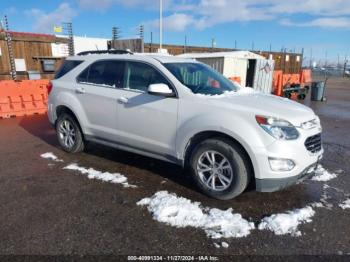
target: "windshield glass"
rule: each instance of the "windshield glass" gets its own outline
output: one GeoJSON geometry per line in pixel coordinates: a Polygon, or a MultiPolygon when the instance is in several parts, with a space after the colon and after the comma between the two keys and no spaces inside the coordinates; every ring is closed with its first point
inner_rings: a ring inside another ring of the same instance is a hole
{"type": "Polygon", "coordinates": [[[220,95],[225,92],[234,91],[238,91],[239,87],[219,73],[208,66],[200,63],[193,63],[189,62],[187,63],[165,63],[164,66],[184,85],[189,88],[192,92],[196,94],[213,95],[220,95]]]}

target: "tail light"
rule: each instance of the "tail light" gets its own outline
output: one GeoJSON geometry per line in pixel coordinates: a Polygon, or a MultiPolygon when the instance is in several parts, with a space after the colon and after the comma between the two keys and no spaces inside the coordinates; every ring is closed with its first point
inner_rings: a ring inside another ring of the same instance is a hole
{"type": "Polygon", "coordinates": [[[46,87],[47,87],[48,95],[50,94],[53,88],[53,86],[51,82],[49,82],[46,87]]]}

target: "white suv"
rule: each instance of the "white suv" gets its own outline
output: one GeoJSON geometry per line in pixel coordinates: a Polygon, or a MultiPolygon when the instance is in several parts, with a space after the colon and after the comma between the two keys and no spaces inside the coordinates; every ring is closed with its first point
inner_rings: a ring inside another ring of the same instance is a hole
{"type": "Polygon", "coordinates": [[[248,88],[241,88],[207,66],[197,61],[168,56],[133,54],[84,54],[68,58],[57,73],[56,78],[48,87],[49,91],[48,113],[50,121],[56,128],[59,143],[65,151],[73,153],[83,151],[85,141],[91,141],[178,164],[189,169],[200,190],[209,196],[219,199],[230,199],[242,193],[250,183],[254,183],[257,191],[270,192],[279,190],[311,175],[323,153],[321,141],[321,127],[319,119],[310,108],[295,102],[271,95],[257,93],[248,88]]]}

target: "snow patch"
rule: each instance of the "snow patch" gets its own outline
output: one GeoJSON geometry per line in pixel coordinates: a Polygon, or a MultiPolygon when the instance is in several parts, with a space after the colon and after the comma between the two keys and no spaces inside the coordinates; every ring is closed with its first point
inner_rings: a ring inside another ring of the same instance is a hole
{"type": "Polygon", "coordinates": [[[216,248],[220,248],[222,246],[218,245],[220,244],[214,243],[214,245],[216,248]]]}
{"type": "Polygon", "coordinates": [[[223,248],[228,248],[229,246],[230,245],[226,242],[222,242],[221,245],[223,248]]]}
{"type": "Polygon", "coordinates": [[[339,175],[335,173],[332,173],[328,171],[321,165],[319,165],[316,170],[315,172],[315,176],[312,177],[312,180],[316,181],[320,181],[323,182],[331,180],[337,177],[339,175]]]}
{"type": "Polygon", "coordinates": [[[341,207],[343,209],[350,209],[350,198],[346,200],[342,203],[338,205],[340,206],[338,207],[341,207]]]}
{"type": "Polygon", "coordinates": [[[319,202],[314,202],[309,205],[312,207],[317,208],[321,208],[325,207],[324,204],[325,203],[319,202]]]}
{"type": "Polygon", "coordinates": [[[86,175],[89,179],[93,179],[100,180],[106,182],[123,185],[125,187],[129,187],[133,188],[137,187],[135,185],[131,185],[127,182],[127,178],[119,173],[115,173],[103,172],[90,168],[81,167],[74,163],[67,166],[62,169],[64,169],[78,171],[83,174],[86,175]]]}
{"type": "Polygon", "coordinates": [[[268,217],[263,218],[262,222],[259,224],[258,229],[261,230],[268,230],[272,231],[277,235],[281,235],[290,234],[293,236],[301,236],[301,232],[298,230],[298,226],[303,223],[308,223],[312,221],[311,219],[315,214],[315,212],[311,206],[306,207],[286,212],[287,213],[274,214],[268,217]]]}
{"type": "MultiPolygon", "coordinates": [[[[116,85],[115,84],[111,85],[107,84],[98,84],[99,86],[111,88],[116,88],[116,85]]],[[[88,82],[79,82],[80,84],[95,85],[96,85],[96,83],[88,82]]]]}
{"type": "Polygon", "coordinates": [[[218,95],[202,94],[198,93],[194,94],[199,97],[206,98],[217,98],[230,97],[239,95],[254,94],[262,94],[261,92],[249,87],[242,87],[240,88],[236,90],[238,91],[227,91],[222,94],[218,95]]]}
{"type": "Polygon", "coordinates": [[[178,228],[188,227],[188,226],[202,229],[206,232],[207,236],[215,239],[232,237],[236,238],[248,236],[251,230],[255,229],[254,223],[246,221],[240,214],[234,213],[229,209],[225,211],[214,208],[202,208],[199,202],[192,202],[188,199],[181,197],[179,197],[175,194],[171,194],[166,191],[161,191],[156,193],[151,197],[140,200],[136,205],[144,206],[148,206],[148,210],[152,213],[154,219],[156,220],[178,228]]]}
{"type": "Polygon", "coordinates": [[[48,153],[41,154],[41,156],[42,158],[52,160],[58,162],[63,162],[63,160],[59,159],[58,158],[58,157],[51,152],[46,152],[48,153]]]}

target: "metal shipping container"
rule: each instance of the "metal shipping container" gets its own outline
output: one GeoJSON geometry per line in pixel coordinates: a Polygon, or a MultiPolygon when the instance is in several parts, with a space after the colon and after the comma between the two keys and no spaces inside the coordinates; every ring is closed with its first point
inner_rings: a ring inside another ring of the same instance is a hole
{"type": "Polygon", "coordinates": [[[251,87],[265,93],[271,93],[274,67],[274,60],[269,60],[257,54],[247,51],[234,51],[232,52],[206,53],[194,53],[182,54],[181,57],[193,58],[208,65],[230,79],[239,79],[239,81],[242,86],[251,87]]]}

